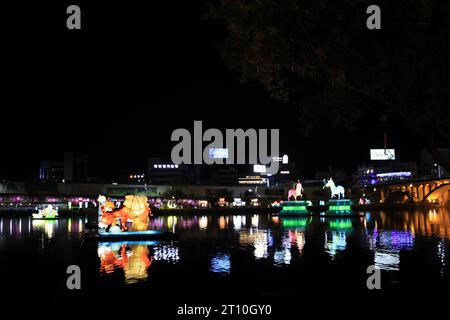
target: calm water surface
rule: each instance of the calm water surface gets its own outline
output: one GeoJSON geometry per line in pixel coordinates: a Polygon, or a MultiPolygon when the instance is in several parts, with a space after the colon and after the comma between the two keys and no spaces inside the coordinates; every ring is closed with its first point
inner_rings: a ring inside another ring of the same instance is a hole
{"type": "Polygon", "coordinates": [[[367,212],[363,218],[326,219],[322,218],[284,218],[263,214],[216,216],[187,216],[151,217],[151,226],[155,229],[171,230],[178,235],[177,240],[167,241],[122,242],[104,243],[83,238],[85,218],[64,218],[53,221],[34,221],[27,217],[0,217],[0,280],[10,297],[45,298],[89,298],[106,297],[112,293],[123,293],[127,296],[182,299],[230,297],[268,297],[272,299],[311,298],[316,299],[336,299],[374,297],[381,298],[430,297],[430,291],[434,297],[450,298],[450,211],[442,209],[429,211],[403,212],[367,212]],[[82,271],[82,290],[75,293],[66,289],[65,282],[67,265],[78,264],[82,271]],[[376,292],[367,290],[366,283],[367,275],[366,270],[369,265],[374,265],[381,269],[382,289],[376,292]]]}

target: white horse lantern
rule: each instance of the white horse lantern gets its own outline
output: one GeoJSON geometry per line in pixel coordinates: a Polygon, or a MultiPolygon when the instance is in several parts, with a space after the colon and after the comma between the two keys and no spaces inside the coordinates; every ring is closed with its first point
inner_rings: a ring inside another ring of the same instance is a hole
{"type": "Polygon", "coordinates": [[[293,188],[288,191],[288,200],[293,196],[296,201],[297,199],[297,197],[302,197],[303,189],[301,182],[300,183],[299,179],[295,185],[295,188],[293,188]]]}
{"type": "Polygon", "coordinates": [[[333,198],[337,195],[338,199],[343,199],[345,195],[345,190],[342,186],[338,185],[337,187],[331,177],[327,182],[324,178],[324,182],[325,184],[323,188],[324,190],[326,187],[330,188],[331,194],[331,198],[333,198]]]}

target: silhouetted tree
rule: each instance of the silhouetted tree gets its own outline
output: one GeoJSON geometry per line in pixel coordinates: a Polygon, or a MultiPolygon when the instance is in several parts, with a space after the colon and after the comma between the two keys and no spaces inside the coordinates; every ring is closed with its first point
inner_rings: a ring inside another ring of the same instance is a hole
{"type": "Polygon", "coordinates": [[[376,2],[381,8],[381,30],[369,30],[366,26],[367,8],[373,1],[357,0],[329,1],[311,0],[220,0],[211,3],[205,17],[222,24],[226,32],[226,39],[221,45],[222,55],[231,68],[241,73],[243,80],[257,80],[268,90],[273,98],[299,106],[299,117],[306,132],[328,121],[335,126],[355,128],[364,113],[376,111],[378,118],[387,119],[387,123],[404,122],[440,165],[450,172],[450,162],[438,152],[436,140],[450,140],[449,90],[450,78],[450,2],[446,0],[422,0],[418,1],[400,0],[381,0],[376,2]]]}

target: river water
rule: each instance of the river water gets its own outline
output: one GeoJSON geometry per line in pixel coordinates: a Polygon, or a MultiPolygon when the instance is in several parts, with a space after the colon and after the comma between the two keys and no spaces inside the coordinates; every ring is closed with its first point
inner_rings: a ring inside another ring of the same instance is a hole
{"type": "Polygon", "coordinates": [[[165,241],[100,243],[83,237],[85,218],[63,218],[53,221],[40,221],[25,217],[0,217],[0,284],[10,298],[70,299],[77,298],[106,298],[113,294],[147,298],[185,300],[226,298],[245,299],[266,298],[278,300],[301,298],[322,299],[431,297],[449,298],[450,291],[450,212],[446,209],[410,212],[366,212],[363,217],[341,219],[312,217],[285,218],[262,214],[215,216],[153,216],[150,223],[152,228],[173,231],[177,236],[176,240],[165,241]],[[66,285],[68,265],[78,265],[81,271],[82,289],[69,291],[66,285]],[[381,290],[369,290],[366,283],[369,276],[367,269],[371,264],[380,270],[381,290]]]}

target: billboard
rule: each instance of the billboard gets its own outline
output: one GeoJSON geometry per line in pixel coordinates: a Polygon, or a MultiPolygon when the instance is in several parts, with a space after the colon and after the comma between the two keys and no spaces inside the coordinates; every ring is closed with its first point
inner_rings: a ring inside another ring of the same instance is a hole
{"type": "Polygon", "coordinates": [[[395,160],[395,149],[370,149],[370,160],[395,160]]]}
{"type": "Polygon", "coordinates": [[[214,159],[227,159],[228,157],[228,149],[226,148],[210,148],[209,151],[209,158],[214,159]]]}
{"type": "Polygon", "coordinates": [[[284,164],[288,164],[288,155],[284,155],[281,157],[274,157],[272,158],[274,162],[282,162],[284,164]]]}

